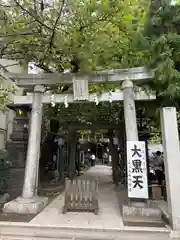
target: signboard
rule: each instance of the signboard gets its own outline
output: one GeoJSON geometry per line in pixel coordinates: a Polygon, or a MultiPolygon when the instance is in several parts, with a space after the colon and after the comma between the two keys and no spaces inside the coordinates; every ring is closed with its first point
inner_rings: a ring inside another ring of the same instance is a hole
{"type": "Polygon", "coordinates": [[[141,141],[127,141],[127,165],[128,185],[128,197],[131,198],[135,198],[148,199],[148,187],[147,172],[146,153],[145,142],[141,141]]]}

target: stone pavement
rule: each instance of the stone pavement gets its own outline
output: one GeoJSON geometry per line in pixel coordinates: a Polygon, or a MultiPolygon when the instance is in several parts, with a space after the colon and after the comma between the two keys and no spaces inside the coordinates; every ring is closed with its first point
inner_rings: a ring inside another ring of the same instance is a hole
{"type": "Polygon", "coordinates": [[[114,186],[112,183],[111,172],[111,167],[99,165],[95,167],[91,167],[85,174],[81,176],[81,178],[94,177],[98,178],[99,186],[99,206],[100,210],[98,215],[94,215],[93,213],[83,213],[69,212],[65,214],[62,214],[62,210],[64,202],[64,194],[59,196],[29,223],[49,226],[64,227],[80,228],[95,229],[107,229],[120,230],[123,225],[122,219],[118,202],[114,186]]]}
{"type": "Polygon", "coordinates": [[[40,213],[28,223],[0,222],[0,240],[73,240],[71,239],[81,240],[145,240],[155,239],[160,240],[170,240],[170,235],[174,234],[167,228],[143,227],[131,227],[123,225],[119,204],[123,202],[127,196],[120,190],[117,195],[111,180],[111,167],[98,165],[89,169],[81,178],[92,177],[97,177],[99,180],[99,204],[100,210],[98,215],[94,215],[93,213],[77,213],[69,212],[63,215],[61,212],[64,202],[64,196],[63,194],[59,196],[54,200],[40,213]]]}

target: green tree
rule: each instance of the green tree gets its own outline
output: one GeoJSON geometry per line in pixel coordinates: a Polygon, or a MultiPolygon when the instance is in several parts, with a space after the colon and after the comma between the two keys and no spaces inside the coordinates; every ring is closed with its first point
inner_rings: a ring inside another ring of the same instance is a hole
{"type": "Polygon", "coordinates": [[[128,67],[141,65],[140,58],[133,53],[132,41],[135,33],[141,23],[147,7],[146,1],[142,0],[120,1],[122,0],[102,0],[98,1],[94,0],[89,1],[85,0],[77,0],[69,1],[61,0],[55,1],[54,7],[48,7],[45,1],[25,1],[11,0],[1,4],[1,12],[4,19],[0,34],[1,39],[0,56],[6,57],[28,62],[32,61],[38,66],[48,72],[56,71],[60,72],[67,68],[73,71],[87,71],[115,68],[128,67]]]}
{"type": "Polygon", "coordinates": [[[0,112],[3,112],[7,110],[7,105],[9,102],[10,97],[16,92],[16,87],[15,85],[11,83],[10,79],[7,78],[5,73],[4,70],[5,69],[0,68],[0,112]]]}
{"type": "Polygon", "coordinates": [[[172,104],[179,107],[180,89],[180,30],[180,7],[178,3],[174,5],[170,5],[171,1],[167,0],[151,0],[151,2],[143,34],[144,36],[141,42],[141,46],[149,49],[149,53],[148,62],[149,67],[155,69],[155,76],[154,81],[151,82],[150,86],[156,91],[159,98],[160,103],[168,105],[172,104]]]}
{"type": "Polygon", "coordinates": [[[10,85],[10,84],[7,86],[2,85],[4,84],[0,84],[0,112],[3,112],[7,110],[7,105],[9,102],[10,97],[14,92],[15,94],[16,89],[14,85],[10,85]]]}
{"type": "MultiPolygon", "coordinates": [[[[143,57],[146,52],[137,52],[134,46],[134,37],[137,31],[142,27],[144,19],[148,6],[147,1],[143,0],[123,0],[102,0],[98,1],[94,0],[89,1],[85,0],[75,0],[71,1],[59,0],[55,1],[54,6],[47,6],[46,1],[26,1],[10,0],[5,3],[1,2],[1,12],[3,24],[0,30],[0,39],[2,44],[0,46],[0,57],[8,58],[27,63],[31,61],[46,72],[61,72],[67,69],[74,72],[89,72],[95,70],[132,67],[145,65],[143,57]]],[[[76,106],[71,106],[68,110],[73,119],[81,119],[81,121],[85,121],[83,116],[86,115],[86,121],[92,120],[93,116],[88,115],[96,110],[93,104],[89,104],[88,111],[86,105],[76,106]]],[[[104,92],[117,86],[97,85],[92,85],[90,91],[96,92],[104,92]]],[[[69,115],[67,114],[62,114],[63,106],[55,106],[57,108],[49,109],[50,115],[58,115],[59,109],[61,109],[61,115],[69,115]]],[[[71,91],[71,88],[64,86],[56,86],[53,90],[54,92],[71,91]]],[[[103,107],[105,111],[110,105],[105,103],[103,107]]],[[[67,109],[63,110],[67,113],[67,109]]]]}

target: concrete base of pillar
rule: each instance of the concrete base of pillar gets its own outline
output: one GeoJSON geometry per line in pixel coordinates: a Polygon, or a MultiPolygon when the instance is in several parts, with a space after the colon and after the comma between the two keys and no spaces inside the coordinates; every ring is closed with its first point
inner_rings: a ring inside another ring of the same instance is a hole
{"type": "Polygon", "coordinates": [[[131,224],[135,223],[139,224],[143,223],[145,225],[147,224],[148,226],[152,225],[153,226],[160,226],[164,225],[162,218],[162,214],[160,209],[158,208],[147,206],[135,205],[134,204],[130,206],[124,205],[123,208],[123,221],[131,225],[131,224]]]}
{"type": "Polygon", "coordinates": [[[4,205],[3,212],[5,213],[9,213],[26,214],[36,214],[42,211],[44,208],[48,203],[48,198],[46,197],[41,197],[37,196],[29,199],[25,199],[21,197],[19,197],[9,202],[8,202],[4,205]]]}

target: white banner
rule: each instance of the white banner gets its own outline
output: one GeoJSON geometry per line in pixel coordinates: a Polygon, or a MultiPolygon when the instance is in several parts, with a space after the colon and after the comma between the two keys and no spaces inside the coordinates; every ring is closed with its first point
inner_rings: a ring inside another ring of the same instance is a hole
{"type": "Polygon", "coordinates": [[[146,153],[145,142],[141,141],[127,141],[127,166],[128,186],[128,197],[131,198],[135,198],[148,199],[148,187],[147,172],[146,153]]]}

